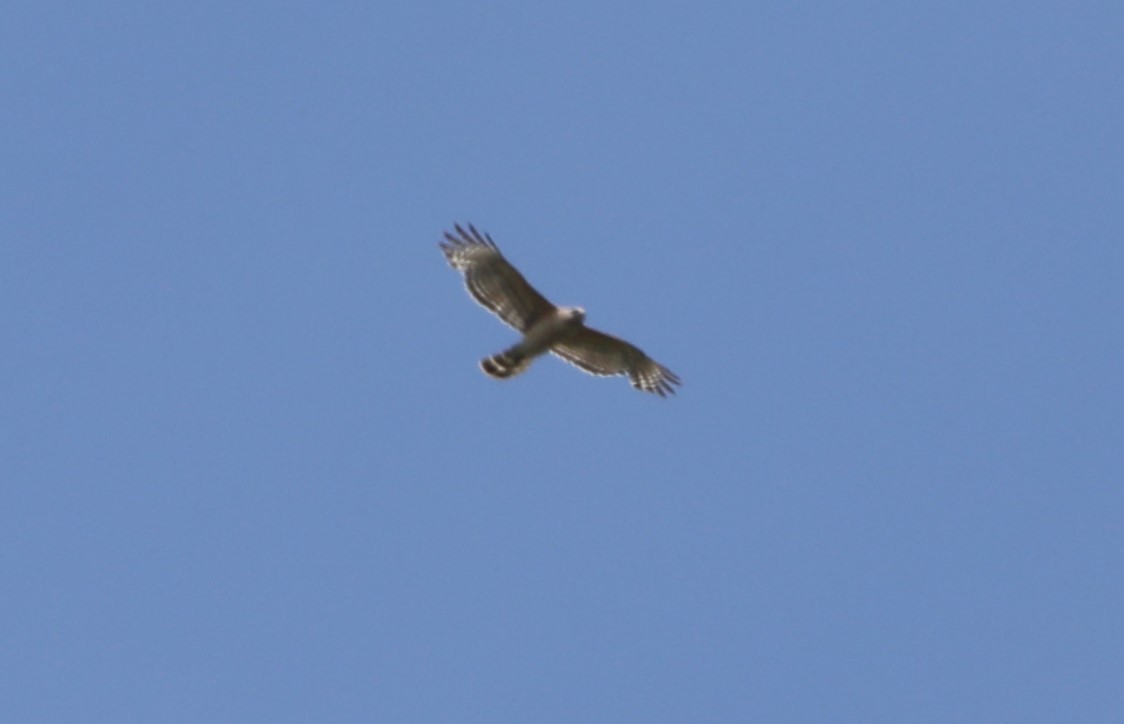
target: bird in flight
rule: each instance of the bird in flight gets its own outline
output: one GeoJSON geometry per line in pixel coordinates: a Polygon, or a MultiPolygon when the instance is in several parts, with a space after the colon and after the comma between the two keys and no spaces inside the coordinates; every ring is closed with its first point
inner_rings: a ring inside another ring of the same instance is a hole
{"type": "Polygon", "coordinates": [[[505,258],[489,235],[480,233],[470,224],[467,231],[458,224],[454,233],[446,232],[440,246],[449,264],[463,274],[468,293],[480,304],[524,336],[517,344],[480,362],[483,371],[494,378],[505,379],[525,371],[535,358],[549,352],[593,375],[604,376],[628,375],[633,388],[663,396],[675,393],[674,386],[682,384],[679,377],[627,342],[584,325],[585,311],[579,307],[557,307],[528,283],[519,271],[505,258]]]}

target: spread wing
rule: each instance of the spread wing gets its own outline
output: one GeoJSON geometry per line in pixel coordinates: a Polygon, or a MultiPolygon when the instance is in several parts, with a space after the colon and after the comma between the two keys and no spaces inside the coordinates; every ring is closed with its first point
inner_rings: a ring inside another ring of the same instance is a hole
{"type": "Polygon", "coordinates": [[[439,244],[450,265],[463,273],[467,289],[475,300],[516,330],[524,333],[537,320],[554,311],[555,306],[529,284],[517,269],[507,261],[489,235],[480,233],[470,224],[467,230],[455,224],[456,233],[444,232],[446,241],[439,244]]]}
{"type": "Polygon", "coordinates": [[[632,386],[640,390],[657,394],[662,397],[675,392],[673,385],[680,385],[681,381],[674,373],[656,362],[634,345],[599,331],[586,327],[582,328],[551,348],[552,353],[585,371],[598,376],[628,375],[632,386]]]}

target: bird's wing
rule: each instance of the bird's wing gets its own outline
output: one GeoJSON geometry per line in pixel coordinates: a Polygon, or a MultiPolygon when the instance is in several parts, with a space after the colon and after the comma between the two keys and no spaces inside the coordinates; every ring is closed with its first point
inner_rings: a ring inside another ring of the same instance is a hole
{"type": "Polygon", "coordinates": [[[554,310],[555,306],[529,284],[518,270],[506,260],[489,235],[480,233],[470,224],[467,230],[455,224],[456,233],[444,232],[445,240],[440,245],[449,264],[463,273],[467,289],[475,300],[516,330],[524,332],[540,319],[554,310]]]}
{"type": "Polygon", "coordinates": [[[628,375],[632,384],[636,389],[664,396],[675,393],[674,386],[682,384],[679,377],[652,359],[634,345],[594,329],[583,327],[552,347],[551,352],[568,362],[591,374],[603,376],[628,375]]]}

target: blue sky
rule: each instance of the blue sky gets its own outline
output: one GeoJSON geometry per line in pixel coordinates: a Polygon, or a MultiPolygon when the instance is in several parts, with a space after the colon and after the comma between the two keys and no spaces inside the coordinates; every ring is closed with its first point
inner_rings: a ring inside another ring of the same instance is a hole
{"type": "Polygon", "coordinates": [[[0,562],[0,698],[11,721],[681,722],[686,721],[1118,721],[1124,708],[1124,332],[1123,8],[1117,3],[579,3],[551,6],[523,3],[13,3],[0,27],[0,194],[0,562]],[[476,223],[555,303],[584,305],[591,325],[633,340],[685,380],[679,396],[665,401],[546,359],[508,383],[485,378],[476,363],[516,337],[471,301],[436,245],[454,221],[476,223]]]}

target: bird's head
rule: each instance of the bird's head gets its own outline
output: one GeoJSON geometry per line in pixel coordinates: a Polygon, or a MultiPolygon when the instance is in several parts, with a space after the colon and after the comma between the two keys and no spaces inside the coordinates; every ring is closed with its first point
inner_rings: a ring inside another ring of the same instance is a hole
{"type": "Polygon", "coordinates": [[[570,307],[565,309],[565,314],[570,321],[580,323],[584,321],[586,313],[584,309],[580,307],[570,307]]]}

